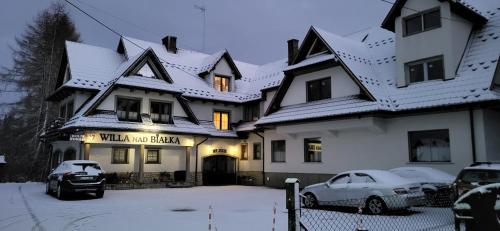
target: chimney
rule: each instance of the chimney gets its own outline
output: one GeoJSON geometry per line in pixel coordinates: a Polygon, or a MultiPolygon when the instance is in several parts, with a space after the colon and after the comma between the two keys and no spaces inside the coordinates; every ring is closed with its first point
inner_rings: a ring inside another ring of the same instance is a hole
{"type": "Polygon", "coordinates": [[[177,37],[173,36],[167,36],[162,39],[163,46],[164,45],[165,46],[168,52],[176,54],[175,53],[177,52],[177,48],[176,43],[177,37]]]}
{"type": "Polygon", "coordinates": [[[292,65],[291,64],[296,56],[298,52],[298,40],[296,39],[291,39],[287,41],[288,45],[288,65],[292,65]]]}

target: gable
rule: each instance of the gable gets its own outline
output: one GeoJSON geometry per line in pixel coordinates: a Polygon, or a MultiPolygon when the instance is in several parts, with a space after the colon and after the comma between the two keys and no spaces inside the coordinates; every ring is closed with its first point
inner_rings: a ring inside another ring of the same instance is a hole
{"type": "MultiPolygon", "coordinates": [[[[485,24],[488,20],[483,16],[479,13],[473,10],[460,1],[446,0],[450,5],[451,11],[464,18],[472,22],[476,25],[481,26],[485,24]]],[[[386,16],[382,23],[381,27],[390,31],[395,32],[395,21],[397,17],[401,16],[401,11],[405,6],[408,0],[397,0],[393,5],[389,12],[386,16]]],[[[440,0],[438,1],[442,2],[445,0],[440,0]]]]}
{"type": "Polygon", "coordinates": [[[331,92],[331,99],[339,98],[356,95],[360,95],[361,91],[357,84],[352,80],[342,67],[337,66],[321,70],[300,75],[295,76],[292,81],[286,93],[281,102],[281,107],[304,103],[308,102],[307,101],[307,82],[326,78],[330,78],[331,92]]]}
{"type": "Polygon", "coordinates": [[[327,45],[323,39],[316,33],[312,30],[310,29],[306,35],[303,42],[300,47],[297,55],[291,65],[299,63],[307,58],[322,54],[332,54],[332,52],[327,45]]]}
{"type": "Polygon", "coordinates": [[[152,64],[150,60],[146,60],[146,61],[136,67],[135,70],[130,73],[130,75],[153,78],[157,79],[162,78],[160,73],[159,72],[152,64]]]}
{"type": "Polygon", "coordinates": [[[148,48],[138,57],[130,61],[133,61],[120,76],[139,76],[165,80],[165,81],[169,83],[173,83],[171,78],[159,59],[151,48],[148,48]]]}
{"type": "Polygon", "coordinates": [[[223,50],[216,53],[205,58],[202,65],[201,72],[197,74],[201,77],[204,77],[208,74],[212,72],[219,66],[220,62],[224,61],[225,62],[225,66],[229,67],[226,75],[232,75],[237,80],[242,78],[242,75],[239,70],[234,61],[227,50],[223,50]]]}

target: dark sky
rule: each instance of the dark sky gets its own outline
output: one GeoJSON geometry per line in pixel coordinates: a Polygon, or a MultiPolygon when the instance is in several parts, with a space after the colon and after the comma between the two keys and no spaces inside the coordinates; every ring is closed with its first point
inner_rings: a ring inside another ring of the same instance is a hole
{"type": "MultiPolygon", "coordinates": [[[[286,41],[291,38],[302,40],[310,25],[314,25],[338,34],[344,35],[380,24],[391,5],[378,0],[175,0],[144,0],[140,1],[124,0],[70,0],[75,4],[101,20],[124,35],[146,40],[158,42],[166,35],[174,35],[178,37],[179,47],[201,51],[203,17],[200,10],[195,9],[194,4],[206,6],[206,52],[211,53],[226,47],[235,59],[256,64],[263,64],[286,56],[286,41]]],[[[22,33],[27,23],[31,22],[37,13],[50,5],[51,0],[3,0],[0,9],[0,66],[11,66],[10,45],[14,45],[14,38],[22,33]]],[[[116,49],[118,37],[68,5],[69,10],[84,43],[116,49]]],[[[14,95],[0,93],[0,102],[16,99],[14,95]]]]}

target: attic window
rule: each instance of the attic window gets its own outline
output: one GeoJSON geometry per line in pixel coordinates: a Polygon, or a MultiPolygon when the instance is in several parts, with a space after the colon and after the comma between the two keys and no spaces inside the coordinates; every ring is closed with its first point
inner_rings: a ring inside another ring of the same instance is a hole
{"type": "Polygon", "coordinates": [[[407,79],[409,83],[413,83],[426,81],[444,79],[444,75],[443,58],[442,56],[426,59],[414,62],[408,63],[405,66],[406,71],[407,79]]]}
{"type": "Polygon", "coordinates": [[[144,77],[154,78],[158,78],[154,71],[153,70],[148,62],[147,62],[136,72],[135,76],[136,75],[144,77]]]}
{"type": "Polygon", "coordinates": [[[307,57],[310,57],[325,53],[329,52],[328,51],[328,48],[326,47],[324,43],[317,38],[316,38],[313,43],[307,55],[307,57]]]}
{"type": "Polygon", "coordinates": [[[403,19],[403,26],[404,36],[407,36],[423,32],[441,27],[441,18],[439,9],[432,9],[427,11],[426,11],[409,16],[403,19]]]}
{"type": "Polygon", "coordinates": [[[226,76],[214,76],[213,83],[213,87],[217,90],[221,92],[229,92],[230,90],[229,85],[230,87],[230,77],[226,76]]]}

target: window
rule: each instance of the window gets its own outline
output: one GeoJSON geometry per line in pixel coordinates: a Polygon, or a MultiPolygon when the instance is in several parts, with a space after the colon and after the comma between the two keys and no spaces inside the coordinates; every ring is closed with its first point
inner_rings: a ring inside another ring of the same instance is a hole
{"type": "Polygon", "coordinates": [[[160,151],[157,149],[148,149],[146,155],[146,164],[160,164],[160,151]]]}
{"type": "Polygon", "coordinates": [[[213,87],[217,90],[223,92],[229,92],[229,90],[230,78],[225,76],[214,76],[213,87]]]}
{"type": "Polygon", "coordinates": [[[117,115],[119,120],[122,121],[130,121],[139,122],[140,120],[140,100],[135,99],[117,98],[117,115]]]}
{"type": "Polygon", "coordinates": [[[259,119],[260,115],[260,104],[258,103],[251,103],[253,104],[248,104],[244,106],[244,121],[255,121],[259,119]]]}
{"type": "Polygon", "coordinates": [[[242,144],[240,145],[241,153],[241,160],[248,160],[248,145],[246,144],[242,144]]]}
{"type": "Polygon", "coordinates": [[[307,162],[321,162],[321,155],[322,151],[321,146],[321,139],[319,138],[314,138],[312,139],[305,139],[304,142],[304,161],[307,162]]]}
{"type": "Polygon", "coordinates": [[[362,173],[354,173],[352,177],[351,183],[374,183],[375,181],[372,177],[366,174],[362,173]]]}
{"type": "Polygon", "coordinates": [[[73,115],[74,108],[74,104],[72,100],[71,102],[68,103],[66,107],[66,119],[70,119],[73,115]]]}
{"type": "Polygon", "coordinates": [[[128,148],[113,148],[112,153],[112,164],[128,164],[128,148]]]}
{"type": "Polygon", "coordinates": [[[438,9],[434,9],[432,10],[416,14],[408,17],[404,19],[404,35],[407,36],[434,29],[440,27],[441,23],[440,10],[438,9]]]}
{"type": "Polygon", "coordinates": [[[330,184],[346,184],[350,182],[350,179],[349,174],[343,174],[341,175],[336,177],[331,180],[330,179],[330,184]]]}
{"type": "Polygon", "coordinates": [[[172,110],[172,104],[170,103],[155,102],[151,102],[151,106],[150,110],[151,116],[151,120],[155,123],[172,123],[172,118],[171,114],[172,110]]]}
{"type": "Polygon", "coordinates": [[[332,98],[331,97],[331,78],[329,77],[327,78],[310,81],[306,83],[307,87],[307,101],[313,101],[332,98]]]}
{"type": "Polygon", "coordinates": [[[262,156],[262,147],[261,143],[253,143],[253,159],[256,160],[261,160],[262,156]]]}
{"type": "Polygon", "coordinates": [[[59,117],[61,118],[65,118],[66,112],[66,104],[64,104],[60,106],[59,113],[59,117]]]}
{"type": "Polygon", "coordinates": [[[285,140],[273,140],[275,141],[271,141],[271,161],[274,162],[285,162],[286,160],[286,144],[285,140]]]}
{"type": "Polygon", "coordinates": [[[153,71],[149,63],[146,62],[137,72],[136,75],[146,77],[153,78],[157,78],[156,74],[153,71]]]}
{"type": "Polygon", "coordinates": [[[441,130],[417,131],[412,131],[408,133],[410,154],[410,162],[450,162],[450,148],[449,129],[443,129],[441,130]]]}
{"type": "Polygon", "coordinates": [[[444,75],[443,60],[442,56],[427,59],[406,64],[407,74],[409,83],[423,82],[424,81],[433,80],[444,79],[444,75]]]}
{"type": "Polygon", "coordinates": [[[215,128],[219,130],[229,130],[229,114],[228,112],[214,111],[213,116],[213,120],[215,128]]]}

